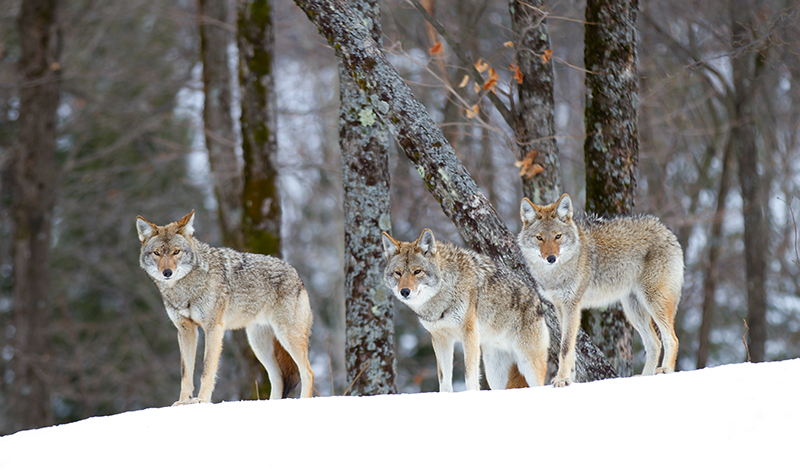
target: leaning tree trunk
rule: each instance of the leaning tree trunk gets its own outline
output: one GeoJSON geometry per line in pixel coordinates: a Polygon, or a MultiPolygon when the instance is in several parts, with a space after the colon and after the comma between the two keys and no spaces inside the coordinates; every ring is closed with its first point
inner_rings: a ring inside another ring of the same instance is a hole
{"type": "Polygon", "coordinates": [[[735,141],[735,148],[738,161],[744,223],[744,245],[749,335],[748,347],[750,360],[756,362],[765,361],[766,325],[766,279],[767,255],[770,241],[766,231],[760,195],[761,180],[758,169],[758,149],[756,144],[757,134],[753,111],[754,107],[755,83],[759,71],[757,61],[761,61],[757,52],[753,54],[747,46],[753,41],[751,34],[754,27],[751,6],[748,1],[732,0],[732,46],[745,49],[732,57],[732,69],[735,94],[734,105],[735,115],[731,133],[735,141]]]}
{"type": "MultiPolygon", "coordinates": [[[[392,296],[383,284],[382,273],[385,263],[382,249],[381,232],[391,232],[388,155],[389,137],[386,123],[378,119],[370,100],[339,61],[340,92],[339,127],[339,141],[342,157],[344,194],[346,341],[345,357],[349,393],[355,395],[368,395],[396,393],[394,326],[392,314],[392,296]]],[[[376,47],[381,48],[380,8],[377,0],[350,0],[350,5],[367,26],[376,47]]]]}
{"type": "Polygon", "coordinates": [[[58,21],[58,2],[54,0],[27,0],[22,3],[17,21],[21,50],[19,65],[21,76],[18,147],[13,164],[13,194],[12,215],[15,227],[13,248],[14,280],[13,296],[15,333],[10,341],[15,353],[11,363],[13,381],[8,386],[8,413],[15,418],[10,424],[13,430],[24,430],[53,424],[53,419],[47,382],[44,376],[48,355],[47,333],[50,305],[47,298],[53,290],[49,288],[51,235],[58,165],[54,157],[56,133],[56,110],[59,104],[61,73],[59,62],[61,39],[58,21]]]}
{"type": "MultiPolygon", "coordinates": [[[[278,183],[277,146],[277,102],[275,90],[275,78],[273,73],[275,38],[270,0],[237,0],[237,42],[239,57],[239,82],[241,98],[241,121],[243,168],[243,187],[240,202],[242,209],[241,231],[243,251],[281,257],[281,232],[282,210],[278,183]]],[[[271,389],[271,384],[262,366],[248,344],[244,332],[235,332],[231,335],[235,342],[240,368],[240,391],[241,395],[250,394],[250,400],[269,396],[271,389]]],[[[276,341],[275,352],[286,353],[285,349],[276,341]]]]}
{"type": "MultiPolygon", "coordinates": [[[[586,167],[586,212],[609,216],[633,214],[634,210],[638,156],[638,104],[636,20],[639,0],[587,0],[585,34],[586,103],[585,110],[586,138],[584,148],[586,167]]],[[[617,305],[596,316],[589,312],[585,313],[584,329],[593,334],[595,340],[621,376],[632,376],[632,345],[633,329],[617,305]]]]}
{"type": "Polygon", "coordinates": [[[543,9],[545,3],[540,0],[525,1],[511,0],[509,5],[515,39],[517,64],[520,70],[522,82],[518,84],[518,95],[515,114],[515,129],[519,161],[530,160],[523,171],[523,195],[539,205],[555,202],[561,194],[560,165],[555,135],[554,104],[554,81],[553,64],[550,60],[550,39],[543,9]]]}
{"type": "MultiPolygon", "coordinates": [[[[516,272],[521,277],[533,285],[533,280],[526,270],[515,236],[510,233],[486,198],[481,192],[421,103],[415,99],[410,89],[388,61],[359,18],[348,5],[329,0],[295,0],[327,40],[341,60],[346,72],[361,89],[377,119],[389,125],[391,132],[408,157],[415,165],[427,188],[440,204],[446,215],[451,219],[467,242],[477,251],[488,255],[516,272]]],[[[615,372],[582,331],[578,341],[577,377],[581,380],[594,380],[617,376],[615,372]]],[[[552,319],[548,319],[548,326],[557,341],[560,337],[559,325],[552,319]]],[[[557,358],[551,347],[551,357],[557,358]]]]}

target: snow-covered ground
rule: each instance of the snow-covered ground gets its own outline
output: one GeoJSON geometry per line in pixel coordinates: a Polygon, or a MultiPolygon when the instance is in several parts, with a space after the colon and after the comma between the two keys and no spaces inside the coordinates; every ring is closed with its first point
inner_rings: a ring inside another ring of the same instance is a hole
{"type": "Polygon", "coordinates": [[[149,409],[23,432],[0,438],[0,474],[88,473],[159,474],[356,473],[371,474],[462,473],[514,474],[531,473],[694,473],[723,474],[800,473],[800,408],[800,359],[770,363],[729,365],[705,370],[577,384],[566,388],[541,388],[444,394],[433,393],[367,397],[331,397],[306,400],[252,401],[149,409]]]}

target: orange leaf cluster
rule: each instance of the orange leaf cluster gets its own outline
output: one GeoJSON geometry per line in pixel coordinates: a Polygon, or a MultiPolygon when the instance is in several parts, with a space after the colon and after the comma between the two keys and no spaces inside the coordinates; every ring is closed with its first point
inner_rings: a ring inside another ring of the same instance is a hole
{"type": "Polygon", "coordinates": [[[432,46],[429,51],[430,55],[435,55],[440,53],[443,51],[443,47],[441,41],[437,41],[437,43],[432,46]]]}
{"type": "Polygon", "coordinates": [[[475,104],[470,108],[466,110],[466,114],[467,118],[471,119],[475,117],[479,114],[479,104],[475,104]]]}
{"type": "Polygon", "coordinates": [[[494,68],[490,66],[489,71],[489,80],[484,83],[483,88],[485,90],[490,90],[494,93],[496,93],[495,88],[497,84],[499,77],[494,68]]]}
{"type": "Polygon", "coordinates": [[[544,171],[543,165],[533,162],[538,153],[537,151],[530,151],[523,160],[519,161],[515,161],[515,165],[520,169],[520,176],[524,176],[528,178],[531,178],[544,171]]]}
{"type": "Polygon", "coordinates": [[[510,65],[510,69],[515,72],[514,73],[514,79],[519,83],[517,84],[522,84],[523,80],[523,74],[522,74],[518,65],[510,65]]]}
{"type": "Polygon", "coordinates": [[[541,57],[544,64],[545,62],[545,64],[551,59],[552,53],[553,52],[549,49],[547,49],[542,55],[541,57]]]}
{"type": "Polygon", "coordinates": [[[479,59],[474,65],[478,72],[481,73],[485,72],[489,67],[489,64],[484,61],[482,60],[484,59],[479,59]]]}

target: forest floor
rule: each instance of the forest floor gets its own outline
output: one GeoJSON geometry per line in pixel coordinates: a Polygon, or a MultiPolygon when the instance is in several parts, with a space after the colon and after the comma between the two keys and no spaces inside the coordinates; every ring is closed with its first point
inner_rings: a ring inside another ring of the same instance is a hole
{"type": "Polygon", "coordinates": [[[577,384],[564,388],[548,387],[499,391],[407,394],[365,397],[324,397],[307,400],[250,401],[148,409],[0,436],[0,473],[5,475],[39,473],[371,473],[532,473],[552,469],[565,473],[786,473],[797,469],[797,449],[800,445],[800,359],[768,363],[727,365],[703,370],[577,384]]]}

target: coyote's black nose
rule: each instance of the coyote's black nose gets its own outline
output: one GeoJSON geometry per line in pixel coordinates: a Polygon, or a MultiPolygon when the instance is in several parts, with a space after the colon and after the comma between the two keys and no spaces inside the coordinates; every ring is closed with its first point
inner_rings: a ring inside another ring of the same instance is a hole
{"type": "Polygon", "coordinates": [[[402,297],[407,298],[410,294],[410,289],[406,288],[404,288],[400,290],[400,295],[401,293],[402,297]]]}
{"type": "Polygon", "coordinates": [[[556,262],[556,256],[552,255],[551,255],[547,257],[547,259],[548,263],[552,264],[556,262]]]}
{"type": "Polygon", "coordinates": [[[173,272],[173,271],[169,269],[166,269],[161,273],[165,276],[163,277],[169,278],[172,276],[173,272]]]}

